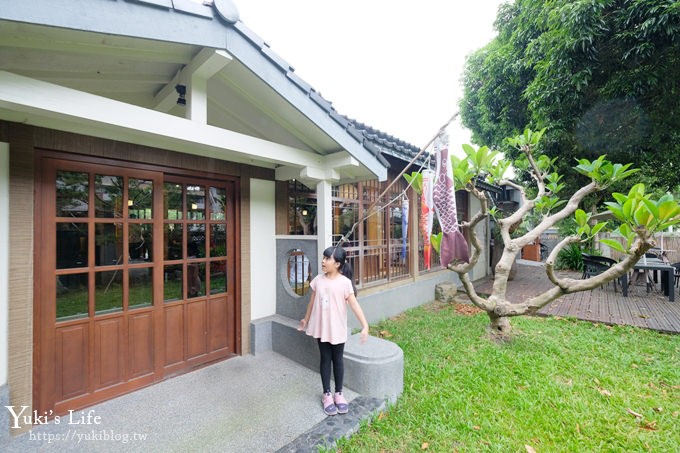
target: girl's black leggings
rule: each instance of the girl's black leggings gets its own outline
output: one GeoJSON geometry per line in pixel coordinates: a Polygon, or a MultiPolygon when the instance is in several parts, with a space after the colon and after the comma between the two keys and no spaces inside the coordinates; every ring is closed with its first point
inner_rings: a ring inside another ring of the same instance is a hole
{"type": "Polygon", "coordinates": [[[344,370],[343,358],[344,348],[344,343],[334,345],[328,342],[322,342],[318,339],[320,355],[320,371],[323,390],[325,394],[330,392],[330,386],[331,366],[332,364],[336,392],[341,392],[343,388],[344,370]]]}

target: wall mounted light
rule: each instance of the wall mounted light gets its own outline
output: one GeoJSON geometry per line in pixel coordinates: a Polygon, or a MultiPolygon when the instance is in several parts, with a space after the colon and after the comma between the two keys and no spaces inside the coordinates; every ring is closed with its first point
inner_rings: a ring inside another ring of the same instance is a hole
{"type": "Polygon", "coordinates": [[[304,210],[303,208],[302,213],[303,216],[307,216],[308,212],[305,208],[304,210]]]}
{"type": "Polygon", "coordinates": [[[186,105],[186,97],[185,99],[186,91],[186,86],[184,85],[177,84],[175,88],[175,89],[178,94],[177,104],[180,105],[186,105]]]}

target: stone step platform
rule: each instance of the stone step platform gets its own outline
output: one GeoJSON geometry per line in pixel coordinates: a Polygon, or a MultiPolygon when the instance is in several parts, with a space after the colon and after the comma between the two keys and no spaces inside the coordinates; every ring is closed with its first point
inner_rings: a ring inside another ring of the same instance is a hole
{"type": "MultiPolygon", "coordinates": [[[[403,378],[404,362],[403,351],[394,343],[371,335],[363,345],[360,341],[360,333],[349,336],[344,352],[344,365],[345,369],[344,386],[364,396],[384,399],[394,403],[403,390],[403,378]]],[[[263,351],[271,350],[305,366],[313,370],[319,370],[319,356],[317,340],[297,330],[299,321],[280,315],[275,315],[258,321],[257,326],[251,325],[251,352],[255,355],[263,351]]]]}

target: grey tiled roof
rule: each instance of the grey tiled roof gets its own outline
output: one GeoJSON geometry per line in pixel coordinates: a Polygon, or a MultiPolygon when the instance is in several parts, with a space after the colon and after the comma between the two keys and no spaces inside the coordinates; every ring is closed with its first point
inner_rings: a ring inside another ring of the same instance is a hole
{"type": "MultiPolygon", "coordinates": [[[[382,153],[409,162],[420,152],[420,148],[393,136],[365,124],[345,117],[346,120],[362,133],[367,142],[363,145],[375,147],[382,153]]],[[[418,163],[422,163],[426,159],[426,155],[422,154],[418,159],[418,163]]]]}

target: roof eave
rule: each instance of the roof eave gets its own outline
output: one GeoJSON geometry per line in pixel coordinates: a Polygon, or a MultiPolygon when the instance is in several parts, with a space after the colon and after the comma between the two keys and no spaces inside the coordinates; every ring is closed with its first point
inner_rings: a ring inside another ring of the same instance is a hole
{"type": "Polygon", "coordinates": [[[383,157],[364,146],[364,137],[360,134],[352,134],[351,127],[343,127],[341,123],[334,119],[332,106],[305,82],[296,75],[292,67],[270,50],[266,43],[239,21],[235,23],[228,22],[215,13],[214,7],[185,1],[153,0],[133,2],[95,2],[84,0],[33,0],[29,2],[16,2],[9,0],[0,0],[0,19],[63,28],[148,39],[181,43],[226,50],[324,132],[381,181],[386,179],[388,163],[383,157]],[[131,10],[140,6],[146,7],[142,16],[131,10]]]}

